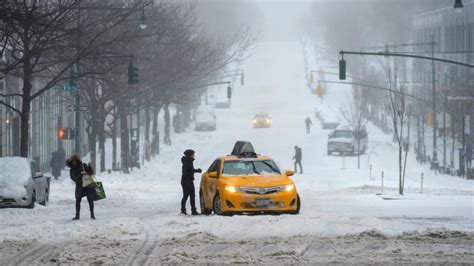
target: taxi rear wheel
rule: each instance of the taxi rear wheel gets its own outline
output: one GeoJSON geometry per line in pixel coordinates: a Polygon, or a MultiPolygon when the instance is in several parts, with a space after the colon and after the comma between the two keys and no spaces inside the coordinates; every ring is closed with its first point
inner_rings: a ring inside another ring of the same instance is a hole
{"type": "Polygon", "coordinates": [[[201,213],[205,215],[210,215],[212,211],[211,210],[206,208],[205,205],[204,196],[202,191],[200,191],[200,203],[201,213]]]}

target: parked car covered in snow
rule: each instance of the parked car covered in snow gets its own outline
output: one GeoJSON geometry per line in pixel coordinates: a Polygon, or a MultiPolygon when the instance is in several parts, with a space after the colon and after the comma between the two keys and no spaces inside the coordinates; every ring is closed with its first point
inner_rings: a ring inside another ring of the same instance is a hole
{"type": "Polygon", "coordinates": [[[220,215],[239,213],[258,213],[265,212],[299,214],[301,203],[295,184],[289,177],[295,173],[291,170],[281,171],[276,164],[270,157],[256,154],[250,142],[240,141],[236,143],[231,155],[223,156],[218,158],[212,163],[207,171],[202,174],[199,193],[200,199],[201,213],[206,214],[214,213],[220,215]]]}
{"type": "Polygon", "coordinates": [[[216,116],[215,112],[213,108],[209,106],[200,106],[200,107],[196,109],[195,115],[194,120],[195,118],[195,130],[198,131],[207,130],[211,131],[215,131],[216,129],[216,116]]]}
{"type": "Polygon", "coordinates": [[[255,115],[253,118],[253,127],[256,128],[267,128],[271,127],[272,121],[272,120],[268,113],[261,112],[256,114],[255,115]]]}
{"type": "Polygon", "coordinates": [[[35,161],[30,159],[18,157],[4,157],[0,159],[0,207],[21,207],[34,208],[36,202],[42,205],[46,205],[49,201],[50,183],[51,177],[43,175],[35,161]]]}
{"type": "Polygon", "coordinates": [[[368,147],[368,134],[364,127],[364,129],[358,132],[354,132],[354,131],[348,128],[342,128],[333,130],[328,136],[327,149],[328,155],[332,155],[332,153],[336,152],[340,154],[347,154],[352,155],[357,154],[359,144],[360,146],[360,154],[364,154],[368,147]],[[360,143],[358,144],[358,138],[360,138],[360,143]]]}

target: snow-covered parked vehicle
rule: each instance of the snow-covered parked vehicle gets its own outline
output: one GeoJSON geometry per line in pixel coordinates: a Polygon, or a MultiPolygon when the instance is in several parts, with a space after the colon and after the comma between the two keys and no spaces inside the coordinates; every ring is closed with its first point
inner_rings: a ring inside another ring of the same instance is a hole
{"type": "Polygon", "coordinates": [[[195,130],[198,131],[208,130],[209,131],[215,131],[216,129],[216,115],[214,110],[215,109],[210,106],[200,106],[200,107],[196,109],[195,115],[194,120],[195,118],[195,130]]]}
{"type": "Polygon", "coordinates": [[[44,175],[40,170],[36,162],[30,159],[18,157],[5,157],[0,159],[0,207],[21,207],[34,208],[36,202],[42,205],[46,205],[49,201],[50,183],[51,177],[44,175]]]}
{"type": "Polygon", "coordinates": [[[358,153],[358,144],[360,148],[360,154],[364,154],[368,147],[368,135],[365,129],[356,132],[348,128],[334,129],[328,136],[327,149],[327,154],[332,156],[332,153],[336,152],[340,154],[347,154],[354,155],[358,153]],[[358,142],[360,138],[360,144],[358,142]]]}

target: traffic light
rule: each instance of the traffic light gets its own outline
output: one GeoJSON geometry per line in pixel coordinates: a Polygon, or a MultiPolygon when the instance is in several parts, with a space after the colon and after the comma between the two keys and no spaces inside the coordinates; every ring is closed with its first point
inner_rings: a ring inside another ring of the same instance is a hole
{"type": "Polygon", "coordinates": [[[128,68],[128,83],[131,84],[137,84],[138,82],[138,67],[133,65],[131,61],[128,68]]]}
{"type": "Polygon", "coordinates": [[[232,96],[232,89],[230,85],[227,87],[227,97],[229,100],[232,96]]]}
{"type": "Polygon", "coordinates": [[[66,133],[64,128],[59,128],[57,132],[58,138],[63,139],[64,139],[66,133]]]}
{"type": "Polygon", "coordinates": [[[433,113],[431,112],[430,111],[427,115],[427,123],[431,128],[433,124],[433,113]]]}
{"type": "Polygon", "coordinates": [[[346,78],[346,61],[343,59],[342,58],[339,62],[339,79],[341,80],[345,80],[346,78]]]}
{"type": "Polygon", "coordinates": [[[241,86],[244,86],[244,74],[242,71],[241,78],[241,86]]]}
{"type": "Polygon", "coordinates": [[[72,128],[59,128],[57,132],[57,134],[58,138],[63,139],[75,139],[75,130],[72,128]]]}

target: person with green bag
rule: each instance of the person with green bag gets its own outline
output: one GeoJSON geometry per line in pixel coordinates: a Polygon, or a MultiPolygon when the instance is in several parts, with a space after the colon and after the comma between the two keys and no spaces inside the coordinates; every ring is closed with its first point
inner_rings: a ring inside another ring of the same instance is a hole
{"type": "Polygon", "coordinates": [[[82,162],[79,156],[73,155],[66,161],[66,165],[70,168],[70,177],[76,184],[75,188],[76,210],[76,215],[72,220],[80,220],[80,213],[81,203],[82,197],[87,197],[88,202],[90,211],[91,219],[96,219],[94,211],[94,200],[97,196],[94,183],[92,177],[94,172],[92,168],[88,165],[82,162]]]}

